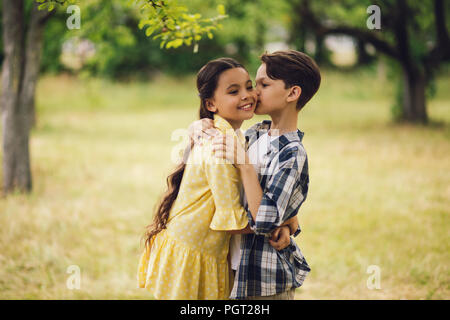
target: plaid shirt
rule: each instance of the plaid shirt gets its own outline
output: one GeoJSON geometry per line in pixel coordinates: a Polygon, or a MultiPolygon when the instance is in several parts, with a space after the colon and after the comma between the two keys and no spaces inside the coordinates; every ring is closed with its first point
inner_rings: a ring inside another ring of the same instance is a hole
{"type": "MultiPolygon", "coordinates": [[[[292,288],[296,288],[301,286],[310,269],[300,250],[293,239],[288,247],[279,251],[275,250],[268,242],[270,234],[274,229],[290,218],[295,216],[307,195],[309,181],[307,155],[301,142],[303,137],[304,133],[298,130],[280,136],[271,142],[261,170],[258,175],[263,192],[263,196],[255,222],[248,209],[248,205],[244,198],[244,206],[247,212],[250,226],[255,233],[242,235],[240,264],[236,273],[233,287],[230,298],[235,299],[241,299],[252,296],[268,296],[284,292],[292,288]]],[[[253,126],[246,131],[247,149],[263,134],[268,132],[271,122],[267,120],[253,126]]],[[[300,234],[300,227],[294,235],[300,234]]]]}

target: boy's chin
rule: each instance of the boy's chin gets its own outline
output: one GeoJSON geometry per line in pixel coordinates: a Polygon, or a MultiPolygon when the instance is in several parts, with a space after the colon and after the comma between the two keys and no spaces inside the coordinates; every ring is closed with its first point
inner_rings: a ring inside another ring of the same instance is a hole
{"type": "Polygon", "coordinates": [[[254,110],[254,114],[259,115],[261,115],[266,114],[261,110],[263,109],[259,106],[254,110]]]}

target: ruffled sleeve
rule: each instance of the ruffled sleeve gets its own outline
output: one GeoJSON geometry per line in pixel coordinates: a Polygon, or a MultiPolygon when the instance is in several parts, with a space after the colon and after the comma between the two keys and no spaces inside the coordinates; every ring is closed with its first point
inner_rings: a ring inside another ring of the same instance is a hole
{"type": "Polygon", "coordinates": [[[225,160],[219,160],[213,156],[211,145],[206,145],[204,156],[204,168],[209,186],[211,190],[215,206],[215,213],[209,227],[214,230],[237,230],[244,229],[248,223],[246,212],[241,203],[239,190],[241,183],[240,177],[236,168],[229,162],[225,160]]]}
{"type": "Polygon", "coordinates": [[[147,275],[147,271],[149,258],[150,252],[150,247],[146,245],[146,246],[139,260],[138,270],[137,275],[138,288],[145,288],[147,275]]]}
{"type": "Polygon", "coordinates": [[[216,209],[216,211],[211,222],[210,227],[211,229],[219,231],[222,230],[238,230],[243,229],[248,225],[248,221],[245,210],[242,207],[238,209],[234,208],[224,208],[216,209]]]}

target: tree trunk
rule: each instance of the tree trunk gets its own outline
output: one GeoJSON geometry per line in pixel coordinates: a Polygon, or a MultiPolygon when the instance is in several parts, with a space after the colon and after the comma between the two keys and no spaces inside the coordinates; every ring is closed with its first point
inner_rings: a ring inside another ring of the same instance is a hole
{"type": "Polygon", "coordinates": [[[419,72],[415,72],[411,70],[404,68],[403,73],[403,79],[404,83],[403,90],[403,119],[412,122],[427,123],[428,117],[426,107],[426,87],[427,85],[425,75],[419,72]]]}
{"type": "Polygon", "coordinates": [[[328,57],[327,50],[324,44],[324,39],[326,38],[322,35],[315,34],[315,51],[314,58],[315,62],[319,65],[323,65],[323,64],[328,62],[328,57]]]}
{"type": "Polygon", "coordinates": [[[302,27],[299,27],[299,24],[295,24],[295,25],[291,27],[289,39],[289,43],[293,45],[296,50],[303,52],[307,51],[306,50],[305,41],[306,43],[306,28],[302,27]]]}
{"type": "Polygon", "coordinates": [[[288,1],[289,5],[290,3],[291,10],[294,14],[292,16],[292,20],[289,29],[289,43],[293,45],[295,49],[302,52],[306,52],[306,45],[305,47],[307,32],[307,26],[303,19],[301,15],[302,3],[297,1],[296,2],[292,1],[288,1]]]}
{"type": "Polygon", "coordinates": [[[28,126],[29,130],[36,125],[35,97],[35,90],[39,74],[44,31],[45,29],[45,24],[48,19],[53,13],[54,11],[49,12],[46,10],[38,10],[38,3],[35,2],[32,9],[26,40],[26,48],[25,65],[23,81],[22,94],[21,93],[23,107],[29,110],[28,126]]]}
{"type": "Polygon", "coordinates": [[[265,39],[266,31],[266,27],[264,23],[260,20],[257,20],[256,25],[258,32],[256,35],[255,43],[257,50],[261,52],[262,51],[264,50],[265,39]]]}
{"type": "Polygon", "coordinates": [[[403,72],[403,120],[413,122],[426,123],[428,119],[426,109],[426,98],[425,94],[426,84],[426,79],[425,74],[412,54],[409,31],[407,27],[408,21],[411,17],[411,12],[406,0],[398,0],[395,4],[396,6],[397,18],[394,23],[394,35],[396,39],[397,50],[399,54],[399,62],[401,63],[403,72]]]}
{"type": "Polygon", "coordinates": [[[3,192],[6,194],[11,192],[17,187],[22,191],[30,191],[32,186],[29,157],[29,141],[28,118],[28,110],[21,104],[20,97],[24,67],[24,5],[23,0],[3,0],[3,23],[4,59],[2,73],[2,95],[1,99],[2,107],[3,141],[3,173],[4,178],[3,185],[3,192]]]}
{"type": "Polygon", "coordinates": [[[3,0],[3,24],[4,58],[2,72],[2,94],[1,98],[3,133],[3,193],[8,194],[17,188],[23,192],[30,192],[32,188],[32,180],[30,166],[29,135],[34,113],[35,90],[39,72],[44,27],[46,21],[50,15],[47,11],[37,11],[37,2],[33,4],[28,31],[25,36],[25,27],[24,0],[3,0]]]}

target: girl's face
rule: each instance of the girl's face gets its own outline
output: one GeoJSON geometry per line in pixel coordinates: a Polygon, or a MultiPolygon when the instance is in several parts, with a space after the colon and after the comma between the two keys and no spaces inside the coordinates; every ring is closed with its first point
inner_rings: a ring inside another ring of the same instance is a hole
{"type": "Polygon", "coordinates": [[[233,68],[225,71],[220,75],[217,87],[214,93],[214,97],[207,100],[207,109],[214,112],[229,122],[234,129],[238,129],[244,120],[252,119],[257,100],[256,93],[254,89],[248,73],[244,68],[233,68]]]}

